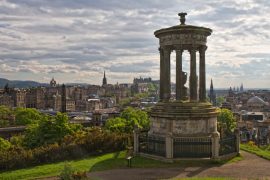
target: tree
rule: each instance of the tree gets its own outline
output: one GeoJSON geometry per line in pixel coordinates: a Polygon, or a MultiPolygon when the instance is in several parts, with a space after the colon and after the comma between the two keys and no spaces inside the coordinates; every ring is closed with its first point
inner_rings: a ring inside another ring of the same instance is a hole
{"type": "Polygon", "coordinates": [[[67,115],[63,113],[57,113],[57,115],[53,117],[47,116],[43,116],[41,120],[40,119],[37,123],[33,123],[27,128],[24,140],[25,141],[25,145],[30,148],[41,146],[45,144],[51,144],[57,142],[58,142],[65,136],[73,133],[81,128],[81,126],[69,124],[67,115]]]}
{"type": "Polygon", "coordinates": [[[218,129],[220,133],[221,131],[221,134],[225,133],[226,134],[231,134],[234,130],[236,127],[236,120],[233,115],[233,114],[230,110],[226,109],[218,109],[219,112],[218,113],[217,122],[218,120],[218,129]]]}
{"type": "Polygon", "coordinates": [[[153,83],[149,83],[148,86],[148,91],[150,95],[155,95],[158,89],[158,86],[157,85],[153,83]]]}
{"type": "Polygon", "coordinates": [[[130,127],[126,126],[127,124],[126,119],[119,117],[117,117],[115,118],[108,119],[105,125],[105,128],[113,132],[126,132],[131,130],[127,129],[130,127]]]}
{"type": "Polygon", "coordinates": [[[105,125],[106,128],[112,131],[123,132],[130,133],[133,131],[134,127],[135,126],[136,126],[140,129],[148,129],[150,124],[150,121],[147,113],[146,112],[139,109],[128,107],[120,114],[120,117],[111,119],[108,120],[105,125]]]}
{"type": "Polygon", "coordinates": [[[146,112],[139,109],[131,108],[133,107],[128,107],[121,113],[120,117],[126,119],[128,125],[132,127],[132,130],[135,125],[140,129],[147,128],[149,127],[150,121],[147,113],[146,112]]]}
{"type": "Polygon", "coordinates": [[[33,123],[31,122],[36,122],[41,119],[42,115],[41,116],[40,112],[35,109],[31,108],[16,108],[15,111],[15,121],[17,125],[25,125],[33,123]]]}
{"type": "Polygon", "coordinates": [[[0,137],[0,151],[4,151],[10,148],[11,146],[10,142],[6,140],[4,140],[4,139],[0,137]]]}
{"type": "Polygon", "coordinates": [[[220,107],[221,106],[224,101],[225,103],[225,98],[223,96],[219,96],[218,98],[217,96],[216,103],[217,101],[217,106],[220,107]]]}
{"type": "Polygon", "coordinates": [[[8,126],[12,124],[12,122],[10,122],[10,119],[12,119],[11,116],[12,116],[12,112],[11,109],[5,106],[0,106],[0,127],[4,127],[8,126]]]}

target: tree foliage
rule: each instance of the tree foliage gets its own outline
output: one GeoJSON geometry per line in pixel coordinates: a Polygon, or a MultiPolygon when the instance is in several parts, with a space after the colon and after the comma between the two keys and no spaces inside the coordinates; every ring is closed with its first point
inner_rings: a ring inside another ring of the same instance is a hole
{"type": "Polygon", "coordinates": [[[105,127],[110,130],[116,132],[131,133],[136,125],[139,129],[145,129],[149,128],[150,121],[147,113],[146,112],[139,109],[128,107],[120,114],[120,117],[110,119],[106,122],[105,127]]]}
{"type": "Polygon", "coordinates": [[[4,151],[10,148],[11,146],[10,142],[6,140],[4,140],[4,139],[0,137],[0,151],[4,151]]]}
{"type": "Polygon", "coordinates": [[[15,118],[16,116],[15,120],[17,125],[25,125],[33,123],[31,122],[36,122],[41,119],[42,115],[35,109],[31,108],[16,108],[15,111],[15,118]]]}
{"type": "Polygon", "coordinates": [[[236,120],[233,115],[233,114],[230,110],[226,109],[219,109],[217,120],[218,122],[218,128],[219,132],[223,133],[223,132],[227,134],[230,133],[232,133],[236,126],[236,120]]]}
{"type": "Polygon", "coordinates": [[[5,106],[0,106],[0,127],[4,127],[9,126],[13,123],[11,122],[10,121],[11,117],[13,114],[11,109],[5,106]]]}
{"type": "Polygon", "coordinates": [[[225,98],[223,96],[219,96],[218,98],[217,96],[216,102],[218,107],[220,107],[221,106],[224,101],[225,103],[225,98]]]}
{"type": "Polygon", "coordinates": [[[126,119],[119,117],[117,117],[115,118],[110,119],[106,122],[105,127],[105,128],[111,131],[116,132],[128,132],[131,130],[127,129],[130,127],[126,126],[127,122],[126,119]]]}
{"type": "Polygon", "coordinates": [[[37,147],[46,144],[51,144],[59,141],[65,136],[69,134],[71,134],[81,128],[77,125],[73,125],[68,123],[68,118],[66,114],[58,113],[57,114],[57,115],[53,117],[47,116],[43,116],[42,119],[37,122],[32,124],[27,128],[25,136],[25,145],[30,148],[37,147]]]}

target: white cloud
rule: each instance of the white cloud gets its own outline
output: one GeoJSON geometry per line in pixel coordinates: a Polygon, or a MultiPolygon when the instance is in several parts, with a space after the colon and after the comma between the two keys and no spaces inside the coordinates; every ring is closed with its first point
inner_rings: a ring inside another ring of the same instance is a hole
{"type": "MultiPolygon", "coordinates": [[[[97,1],[82,0],[78,1],[68,0],[47,1],[43,0],[2,0],[0,4],[0,70],[3,77],[16,79],[25,78],[43,81],[53,76],[61,82],[70,81],[80,81],[99,85],[102,78],[102,71],[106,70],[111,83],[122,82],[130,82],[136,76],[151,76],[155,78],[159,78],[159,62],[158,41],[153,34],[154,30],[179,24],[177,13],[181,11],[188,11],[187,23],[196,25],[209,27],[213,29],[213,34],[208,38],[207,63],[207,74],[208,80],[212,77],[218,78],[217,87],[225,87],[239,81],[247,84],[251,87],[270,87],[268,80],[270,76],[268,72],[269,64],[269,56],[268,51],[270,47],[268,40],[270,36],[269,26],[270,22],[270,14],[269,1],[265,0],[222,0],[204,1],[192,0],[185,2],[174,0],[169,3],[161,0],[149,1],[114,0],[110,1],[103,0],[97,1]],[[254,76],[260,76],[261,80],[257,81],[252,80],[254,76]],[[249,68],[253,68],[251,74],[249,68]]],[[[186,59],[184,70],[188,70],[188,64],[186,59]]],[[[185,59],[189,58],[185,54],[185,59]]],[[[172,72],[174,77],[174,68],[172,72]]]]}

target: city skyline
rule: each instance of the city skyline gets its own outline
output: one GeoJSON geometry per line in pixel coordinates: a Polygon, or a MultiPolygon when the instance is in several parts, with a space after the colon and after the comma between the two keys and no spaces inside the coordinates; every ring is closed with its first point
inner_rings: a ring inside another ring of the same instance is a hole
{"type": "MultiPolygon", "coordinates": [[[[109,83],[117,83],[132,82],[134,77],[151,77],[159,80],[159,63],[158,40],[154,37],[153,32],[158,29],[179,24],[178,12],[186,11],[188,14],[186,23],[212,28],[214,33],[208,38],[208,46],[206,62],[207,76],[207,88],[210,84],[211,77],[215,88],[227,88],[239,85],[243,83],[245,88],[270,88],[270,83],[269,79],[270,55],[268,51],[270,45],[267,41],[270,36],[270,21],[268,17],[270,13],[270,1],[212,1],[207,3],[194,0],[188,2],[174,1],[169,2],[155,1],[148,2],[140,1],[91,1],[81,0],[76,2],[60,0],[52,2],[43,0],[31,1],[11,1],[3,0],[0,4],[0,77],[15,80],[31,80],[48,83],[53,76],[60,83],[72,82],[77,83],[101,84],[104,69],[109,83]]],[[[189,72],[188,52],[184,52],[184,71],[189,72]]],[[[175,77],[175,63],[172,63],[172,77],[175,77]]],[[[174,52],[171,60],[175,62],[174,52]]]]}

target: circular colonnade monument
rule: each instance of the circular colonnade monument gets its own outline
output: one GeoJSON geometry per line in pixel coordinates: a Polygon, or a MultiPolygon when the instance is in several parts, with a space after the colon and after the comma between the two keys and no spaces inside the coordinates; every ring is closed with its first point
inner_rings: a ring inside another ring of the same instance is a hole
{"type": "MultiPolygon", "coordinates": [[[[210,103],[206,101],[206,80],[205,53],[207,49],[207,37],[211,35],[212,29],[190,25],[186,25],[185,20],[186,13],[179,13],[181,24],[167,28],[161,29],[154,32],[154,35],[159,39],[160,65],[160,100],[152,109],[150,115],[150,129],[147,133],[147,137],[143,137],[137,130],[134,134],[134,151],[139,154],[152,157],[169,159],[184,158],[218,158],[220,155],[220,137],[217,128],[217,111],[210,103]],[[171,54],[174,50],[176,54],[176,99],[171,101],[171,71],[171,54]],[[185,87],[187,79],[188,73],[182,71],[182,54],[186,49],[190,54],[189,88],[185,87]],[[196,70],[197,69],[196,56],[197,51],[199,53],[198,76],[196,70]]],[[[237,154],[239,150],[235,142],[235,146],[229,154],[237,154]]]]}

